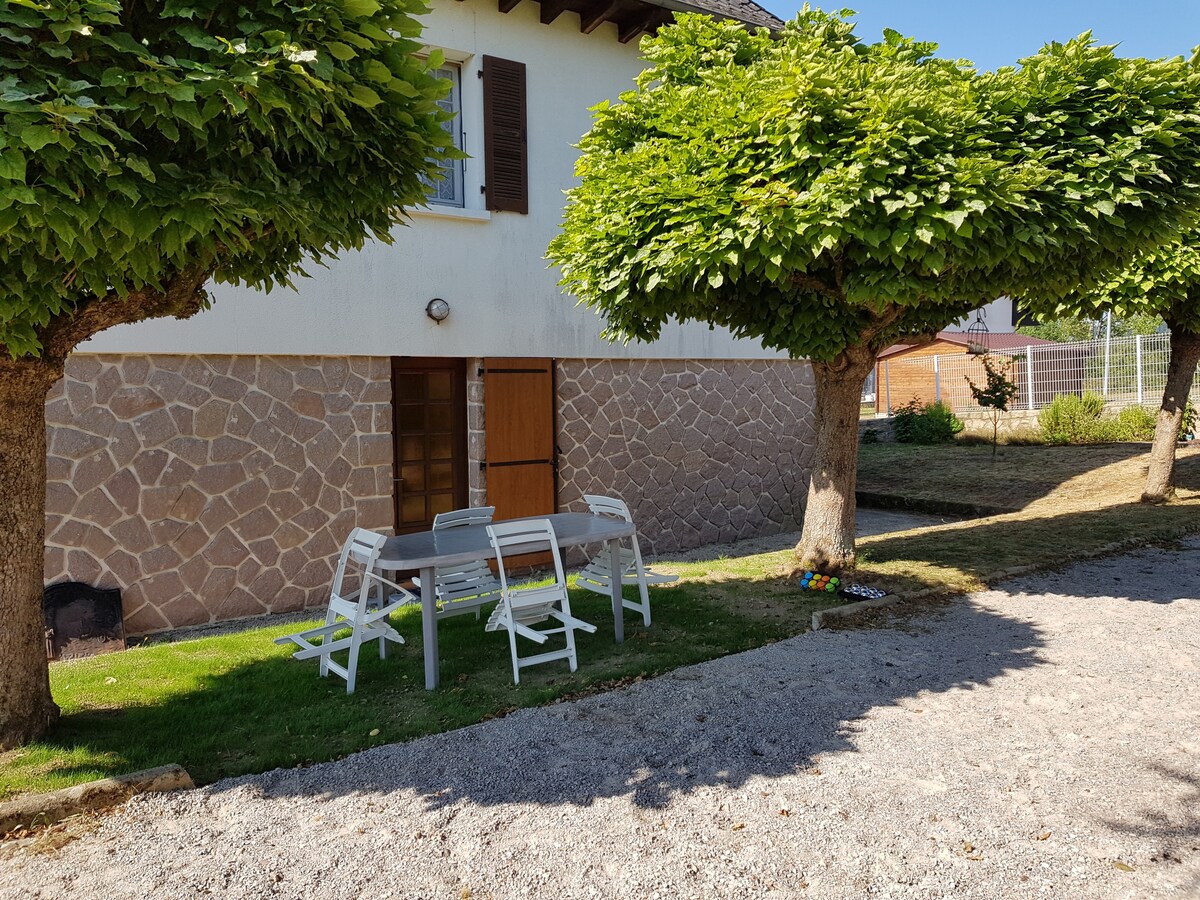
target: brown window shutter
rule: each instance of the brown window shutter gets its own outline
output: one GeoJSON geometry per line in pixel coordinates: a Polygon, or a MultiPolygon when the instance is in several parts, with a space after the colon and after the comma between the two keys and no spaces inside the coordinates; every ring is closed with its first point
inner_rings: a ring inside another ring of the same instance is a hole
{"type": "Polygon", "coordinates": [[[488,210],[528,213],[528,159],[526,133],[526,66],[522,63],[484,55],[483,60],[485,170],[485,197],[488,210]]]}

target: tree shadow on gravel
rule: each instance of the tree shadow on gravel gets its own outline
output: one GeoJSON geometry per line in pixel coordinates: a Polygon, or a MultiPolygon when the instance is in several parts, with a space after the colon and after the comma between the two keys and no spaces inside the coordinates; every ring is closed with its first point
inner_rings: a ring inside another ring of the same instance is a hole
{"type": "MultiPolygon", "coordinates": [[[[875,710],[909,703],[919,708],[921,694],[987,685],[1005,674],[1041,664],[1038,629],[974,606],[948,607],[941,619],[924,618],[922,630],[884,630],[848,633],[823,632],[680,670],[618,691],[512,714],[504,720],[371,750],[319,768],[277,771],[253,778],[264,796],[275,798],[414,791],[434,810],[463,801],[485,805],[521,803],[587,805],[609,798],[629,797],[639,808],[665,808],[675,796],[714,786],[738,788],[752,778],[774,778],[813,770],[823,754],[856,751],[855,734],[875,710]]],[[[215,790],[241,785],[241,779],[211,788],[215,790]]]]}
{"type": "Polygon", "coordinates": [[[1080,599],[1112,598],[1163,605],[1179,602],[1200,603],[1200,538],[1188,537],[1166,548],[1150,547],[1119,556],[1093,560],[1071,568],[1069,572],[1059,572],[1037,576],[1033,583],[1027,576],[1011,583],[1030,594],[1053,593],[1080,599]],[[1168,586],[1157,583],[1164,571],[1170,572],[1172,580],[1168,586]]]}
{"type": "Polygon", "coordinates": [[[1170,870],[1185,863],[1198,873],[1193,877],[1188,877],[1183,896],[1198,896],[1193,892],[1200,888],[1200,781],[1200,776],[1197,772],[1152,762],[1147,767],[1158,775],[1165,788],[1164,793],[1152,807],[1145,807],[1135,812],[1130,810],[1122,820],[1108,819],[1104,823],[1114,831],[1153,839],[1159,843],[1159,850],[1149,861],[1164,868],[1164,874],[1175,874],[1170,870]]]}

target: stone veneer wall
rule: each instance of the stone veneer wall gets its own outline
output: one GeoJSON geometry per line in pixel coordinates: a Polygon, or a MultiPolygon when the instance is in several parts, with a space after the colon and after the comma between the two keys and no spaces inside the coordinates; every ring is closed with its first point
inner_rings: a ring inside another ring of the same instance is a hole
{"type": "Polygon", "coordinates": [[[47,401],[49,463],[45,576],[48,583],[69,579],[122,588],[127,633],[135,634],[327,603],[336,552],[354,525],[388,531],[392,522],[392,439],[390,368],[387,358],[76,355],[47,401]]]}
{"type": "Polygon", "coordinates": [[[630,504],[644,552],[657,553],[799,529],[813,451],[813,380],[809,364],[786,360],[689,360],[685,361],[572,359],[558,361],[559,506],[563,511],[585,509],[582,498],[585,493],[616,494],[630,504]]]}

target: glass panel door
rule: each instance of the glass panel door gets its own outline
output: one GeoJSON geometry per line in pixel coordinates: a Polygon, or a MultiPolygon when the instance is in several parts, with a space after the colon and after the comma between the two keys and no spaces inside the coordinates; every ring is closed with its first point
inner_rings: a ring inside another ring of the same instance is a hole
{"type": "Polygon", "coordinates": [[[434,515],[467,506],[465,361],[461,359],[394,358],[393,363],[393,396],[395,463],[395,522],[397,534],[431,529],[434,515]]]}

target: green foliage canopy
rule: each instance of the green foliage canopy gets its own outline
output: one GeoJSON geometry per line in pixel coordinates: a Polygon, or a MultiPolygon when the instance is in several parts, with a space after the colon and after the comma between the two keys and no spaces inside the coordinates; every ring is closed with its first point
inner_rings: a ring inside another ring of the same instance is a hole
{"type": "MultiPolygon", "coordinates": [[[[1018,333],[1056,342],[1087,341],[1096,337],[1098,327],[1103,338],[1103,319],[1087,319],[1073,316],[1048,319],[1035,325],[1023,325],[1016,329],[1018,333]]],[[[1155,334],[1164,323],[1160,315],[1140,313],[1127,316],[1113,316],[1112,324],[1112,337],[1122,337],[1155,334]]]]}
{"type": "Polygon", "coordinates": [[[434,160],[449,152],[436,101],[447,87],[430,73],[441,61],[417,59],[421,0],[314,0],[308,3],[217,0],[7,0],[0,8],[0,272],[0,353],[34,357],[42,350],[41,330],[58,317],[70,317],[92,302],[120,303],[137,290],[162,288],[185,267],[258,287],[287,282],[307,256],[318,260],[374,237],[386,240],[397,209],[423,200],[422,176],[435,175],[434,160]]]}
{"type": "MultiPolygon", "coordinates": [[[[1110,310],[1118,317],[1164,319],[1172,329],[1200,335],[1200,227],[1193,227],[1174,242],[1133,256],[1124,268],[1095,284],[1067,294],[1056,302],[1042,304],[1048,313],[1097,317],[1110,310]]],[[[1038,302],[1030,297],[1031,306],[1038,302]]]]}
{"type": "Polygon", "coordinates": [[[1156,246],[1172,238],[1200,206],[1200,70],[1184,59],[1124,59],[1084,37],[1047,47],[1018,66],[980,75],[965,63],[933,57],[936,47],[889,32],[876,44],[861,43],[844,18],[805,8],[778,36],[688,14],[641,45],[649,66],[619,104],[597,106],[593,128],[584,138],[563,227],[548,251],[564,272],[563,285],[606,317],[611,338],[651,340],[673,317],[724,326],[795,356],[830,362],[849,346],[881,347],[902,336],[931,333],[1005,292],[1058,298],[1120,264],[1132,250],[1156,246]]]}

